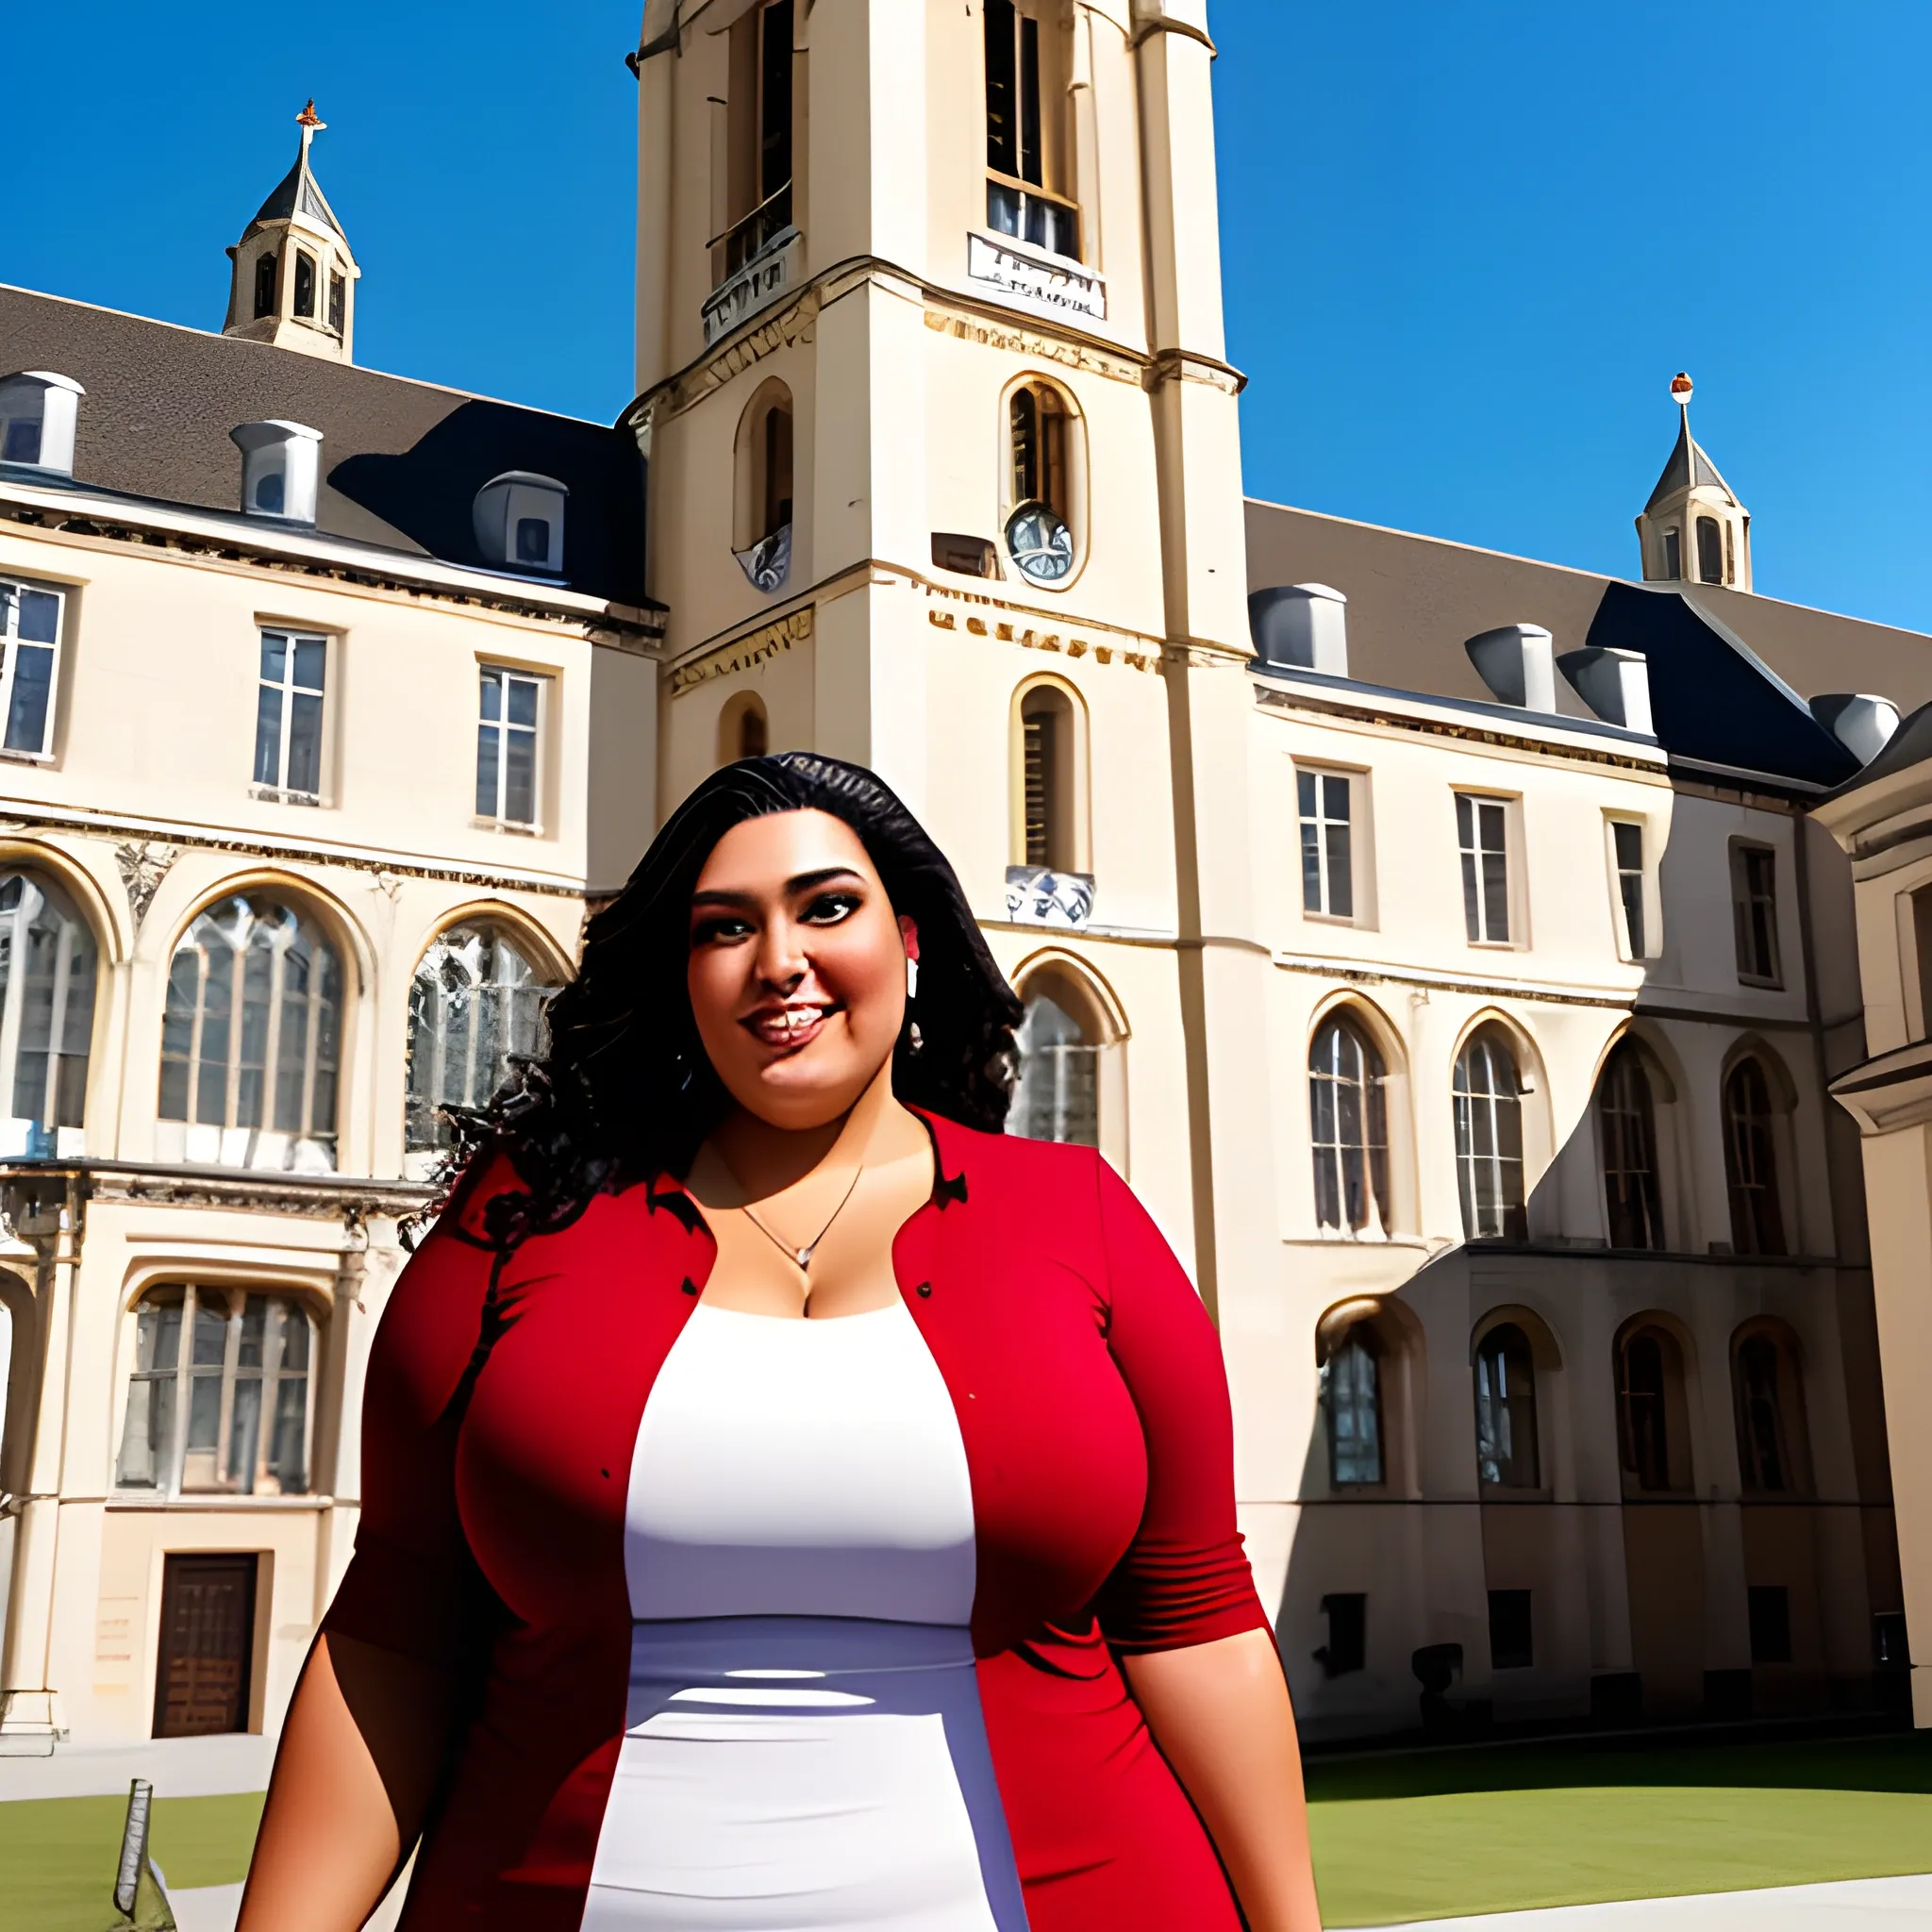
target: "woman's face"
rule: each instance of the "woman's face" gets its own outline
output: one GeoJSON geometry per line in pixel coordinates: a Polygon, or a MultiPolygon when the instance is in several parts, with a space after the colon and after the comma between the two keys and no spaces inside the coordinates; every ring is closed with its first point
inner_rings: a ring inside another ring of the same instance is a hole
{"type": "Polygon", "coordinates": [[[698,1036],[724,1086],[743,1109],[775,1125],[801,1130],[824,1124],[849,1110],[891,1055],[905,1016],[908,957],[917,958],[917,935],[911,920],[898,917],[858,837],[843,821],[821,810],[797,810],[750,819],[724,833],[705,862],[691,897],[688,988],[698,1036]]]}

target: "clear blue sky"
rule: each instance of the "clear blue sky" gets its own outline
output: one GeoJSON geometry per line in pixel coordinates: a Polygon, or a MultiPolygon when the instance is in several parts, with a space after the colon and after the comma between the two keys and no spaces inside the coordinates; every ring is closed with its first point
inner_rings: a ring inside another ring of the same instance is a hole
{"type": "MultiPolygon", "coordinates": [[[[1667,378],[1690,369],[1699,435],[1752,510],[1760,591],[1932,630],[1925,530],[1932,522],[1932,156],[1923,86],[1932,60],[1932,8],[1920,0],[1699,0],[1695,7],[1641,0],[1213,0],[1229,354],[1252,377],[1243,405],[1246,486],[1253,494],[1591,568],[1634,569],[1631,525],[1674,433],[1667,378]]],[[[345,0],[298,12],[211,4],[168,16],[126,0],[15,10],[8,59],[41,107],[0,119],[0,279],[194,325],[220,326],[229,242],[294,154],[293,112],[312,92],[326,121],[317,169],[364,265],[358,358],[375,367],[608,420],[628,400],[634,85],[620,58],[636,35],[639,0],[579,0],[535,10],[524,0],[345,0]]]]}

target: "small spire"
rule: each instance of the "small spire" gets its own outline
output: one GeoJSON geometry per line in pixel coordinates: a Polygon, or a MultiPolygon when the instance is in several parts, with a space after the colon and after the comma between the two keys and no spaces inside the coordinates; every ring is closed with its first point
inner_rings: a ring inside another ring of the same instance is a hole
{"type": "Polygon", "coordinates": [[[1671,380],[1670,391],[1673,400],[1677,402],[1681,407],[1687,408],[1693,391],[1693,384],[1687,373],[1680,371],[1671,380]]]}
{"type": "Polygon", "coordinates": [[[301,158],[306,161],[314,134],[325,129],[327,125],[317,114],[313,97],[309,97],[304,108],[295,118],[302,130],[301,141],[301,158]]]}

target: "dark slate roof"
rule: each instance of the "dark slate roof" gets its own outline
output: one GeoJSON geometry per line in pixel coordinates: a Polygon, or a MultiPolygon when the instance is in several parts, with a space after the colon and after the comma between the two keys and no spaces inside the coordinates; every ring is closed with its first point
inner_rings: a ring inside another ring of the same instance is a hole
{"type": "Polygon", "coordinates": [[[1866,785],[1914,766],[1932,757],[1932,704],[1923,705],[1904,718],[1880,754],[1839,788],[1837,796],[1853,792],[1866,785]]]}
{"type": "MultiPolygon", "coordinates": [[[[1654,705],[1660,740],[1673,755],[1835,785],[1850,767],[1800,702],[1829,691],[1883,693],[1905,710],[1932,702],[1932,637],[1718,587],[1678,583],[1640,588],[1607,576],[1250,499],[1245,508],[1249,589],[1311,581],[1328,584],[1345,594],[1351,678],[1417,693],[1484,702],[1491,697],[1463,650],[1465,640],[1501,625],[1527,621],[1550,629],[1557,657],[1593,642],[1640,649],[1652,659],[1654,705]],[[1680,665],[1658,661],[1674,642],[1686,655],[1680,665]]],[[[1587,719],[1589,710],[1559,675],[1558,711],[1587,719]]]]}
{"type": "Polygon", "coordinates": [[[471,568],[494,569],[475,544],[471,513],[476,490],[504,471],[524,470],[554,477],[569,488],[563,584],[585,594],[641,606],[643,598],[644,471],[635,441],[626,431],[288,351],[0,285],[0,375],[25,369],[56,370],[82,384],[74,480],[157,501],[232,512],[239,509],[241,458],[228,434],[242,422],[291,419],[324,432],[318,531],[471,568]]]}
{"type": "Polygon", "coordinates": [[[1646,504],[1646,511],[1654,509],[1663,498],[1682,490],[1703,486],[1720,488],[1734,504],[1739,501],[1707,455],[1690,435],[1688,425],[1688,409],[1681,412],[1679,436],[1669,458],[1646,504]]]}
{"type": "Polygon", "coordinates": [[[345,233],[325,196],[308,163],[307,143],[289,172],[258,210],[250,227],[274,220],[285,220],[297,213],[323,224],[346,241],[345,233]]]}

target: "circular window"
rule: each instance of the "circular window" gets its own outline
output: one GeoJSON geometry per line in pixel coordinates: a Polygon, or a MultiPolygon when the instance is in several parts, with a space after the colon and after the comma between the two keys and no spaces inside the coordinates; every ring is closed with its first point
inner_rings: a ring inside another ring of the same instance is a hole
{"type": "Polygon", "coordinates": [[[1065,522],[1050,506],[1037,500],[1020,504],[1009,516],[1006,525],[1006,541],[1012,560],[1024,576],[1039,584],[1055,584],[1064,579],[1072,571],[1074,559],[1073,536],[1065,522]]]}

